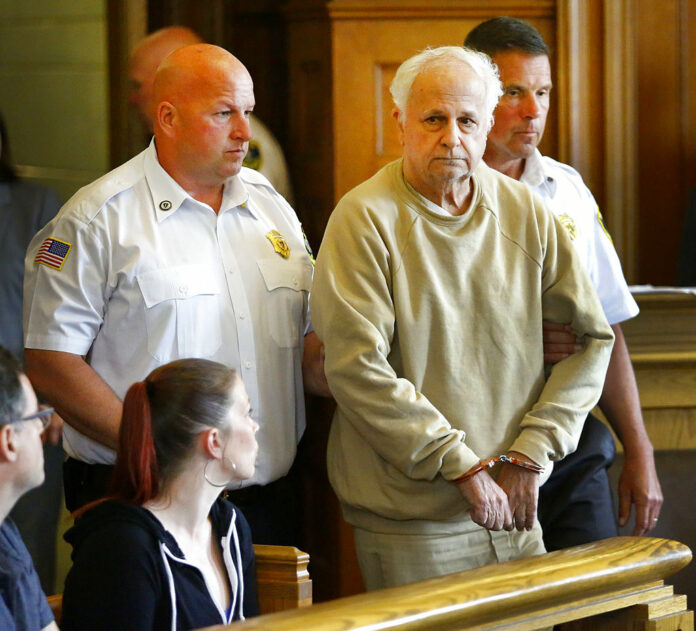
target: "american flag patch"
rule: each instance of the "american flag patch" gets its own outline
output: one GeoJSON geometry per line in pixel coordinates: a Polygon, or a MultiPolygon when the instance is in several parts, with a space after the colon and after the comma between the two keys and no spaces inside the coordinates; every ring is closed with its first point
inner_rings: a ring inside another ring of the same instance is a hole
{"type": "Polygon", "coordinates": [[[61,270],[63,264],[72,246],[71,244],[51,237],[44,240],[33,262],[42,264],[57,270],[61,270]]]}

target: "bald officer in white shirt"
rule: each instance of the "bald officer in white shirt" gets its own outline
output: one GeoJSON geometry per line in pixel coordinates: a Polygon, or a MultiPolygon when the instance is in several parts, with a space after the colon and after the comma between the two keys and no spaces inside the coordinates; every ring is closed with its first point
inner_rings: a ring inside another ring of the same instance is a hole
{"type": "Polygon", "coordinates": [[[241,166],[251,137],[249,117],[254,106],[253,83],[245,67],[224,49],[199,43],[176,50],[161,65],[153,85],[157,104],[153,142],[143,153],[81,190],[63,208],[56,219],[37,235],[27,251],[25,292],[25,338],[27,369],[37,388],[63,414],[65,450],[70,457],[66,465],[66,502],[71,510],[104,493],[117,442],[121,412],[121,400],[129,385],[147,375],[154,367],[182,357],[203,357],[222,362],[238,370],[246,385],[255,417],[259,419],[259,459],[245,499],[255,506],[245,507],[257,543],[293,543],[281,529],[291,509],[276,500],[289,492],[281,483],[291,465],[305,425],[303,387],[326,394],[317,336],[313,332],[307,303],[313,272],[312,258],[293,210],[261,174],[241,166]]]}

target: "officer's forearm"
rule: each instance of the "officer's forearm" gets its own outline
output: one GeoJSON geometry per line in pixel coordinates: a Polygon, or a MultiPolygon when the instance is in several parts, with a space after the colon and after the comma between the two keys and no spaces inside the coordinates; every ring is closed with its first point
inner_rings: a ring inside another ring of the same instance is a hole
{"type": "Polygon", "coordinates": [[[611,325],[615,335],[615,340],[602,394],[599,401],[599,406],[622,443],[627,457],[646,455],[652,456],[652,446],[646,432],[642,416],[638,390],[626,343],[620,325],[611,325]]]}
{"type": "Polygon", "coordinates": [[[331,393],[329,389],[324,370],[324,360],[323,345],[316,334],[317,333],[311,332],[304,337],[304,350],[302,366],[304,388],[305,392],[319,396],[326,397],[332,397],[331,393]]]}
{"type": "Polygon", "coordinates": [[[26,372],[35,389],[54,407],[67,423],[83,434],[113,449],[117,448],[122,409],[122,403],[115,394],[101,378],[84,360],[81,356],[66,352],[26,349],[25,354],[26,372]]]}

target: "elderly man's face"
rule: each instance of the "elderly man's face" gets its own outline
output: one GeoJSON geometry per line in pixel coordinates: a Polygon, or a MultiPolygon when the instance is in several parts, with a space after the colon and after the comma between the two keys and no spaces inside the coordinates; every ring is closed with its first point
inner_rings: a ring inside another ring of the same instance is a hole
{"type": "Polygon", "coordinates": [[[504,91],[495,111],[495,123],[489,135],[486,153],[486,160],[490,157],[497,162],[506,162],[525,159],[532,155],[542,138],[548,113],[552,83],[549,59],[545,54],[532,56],[516,51],[495,54],[494,61],[498,66],[504,91]]]}
{"type": "Polygon", "coordinates": [[[239,173],[252,136],[249,119],[255,103],[251,78],[243,67],[209,73],[200,84],[192,87],[193,93],[175,108],[177,112],[175,131],[179,167],[201,184],[219,184],[229,177],[239,173]]]}
{"type": "Polygon", "coordinates": [[[400,132],[400,140],[403,147],[404,173],[407,180],[416,190],[427,197],[429,193],[438,194],[459,182],[467,180],[481,159],[485,147],[488,120],[485,109],[485,88],[483,83],[468,65],[462,63],[426,67],[415,79],[410,92],[405,111],[398,120],[400,132]]]}

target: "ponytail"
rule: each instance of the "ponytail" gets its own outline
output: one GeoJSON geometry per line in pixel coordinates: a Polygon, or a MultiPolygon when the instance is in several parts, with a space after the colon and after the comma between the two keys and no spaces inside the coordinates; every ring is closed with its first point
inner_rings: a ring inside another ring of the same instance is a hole
{"type": "Polygon", "coordinates": [[[191,358],[173,361],[152,371],[145,381],[137,382],[130,387],[124,399],[117,457],[108,497],[84,506],[73,513],[75,519],[106,499],[116,499],[140,506],[165,491],[170,482],[184,469],[201,432],[211,427],[227,428],[229,408],[233,403],[233,386],[237,376],[235,371],[219,363],[208,360],[191,358]]]}
{"type": "Polygon", "coordinates": [[[148,395],[148,384],[144,382],[136,382],[129,389],[124,399],[122,421],[119,436],[119,445],[117,458],[111,483],[110,496],[126,502],[141,505],[157,495],[160,486],[159,471],[153,439],[151,410],[148,395]]]}

